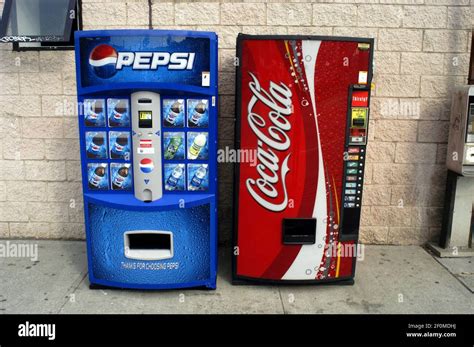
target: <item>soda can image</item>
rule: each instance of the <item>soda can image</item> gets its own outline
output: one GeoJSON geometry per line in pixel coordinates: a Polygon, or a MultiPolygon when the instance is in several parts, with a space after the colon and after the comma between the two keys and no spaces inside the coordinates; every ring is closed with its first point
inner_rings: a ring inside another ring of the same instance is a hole
{"type": "Polygon", "coordinates": [[[109,131],[109,143],[110,159],[118,159],[131,160],[131,145],[130,132],[109,131]]]}
{"type": "Polygon", "coordinates": [[[108,165],[105,163],[88,163],[87,167],[88,181],[88,188],[91,190],[109,190],[109,182],[108,165]]]}
{"type": "Polygon", "coordinates": [[[183,160],[185,156],[185,137],[184,132],[163,132],[163,137],[164,159],[169,160],[183,160]]]}
{"type": "Polygon", "coordinates": [[[104,100],[100,99],[85,99],[83,102],[83,108],[84,122],[86,127],[105,127],[106,123],[105,116],[105,106],[104,100]]]}
{"type": "Polygon", "coordinates": [[[187,137],[187,158],[191,160],[204,160],[208,159],[209,150],[208,147],[208,132],[188,132],[187,137]]]}
{"type": "Polygon", "coordinates": [[[102,132],[85,132],[86,150],[86,154],[87,158],[96,159],[107,159],[107,152],[106,131],[102,132]]]}
{"type": "Polygon", "coordinates": [[[164,164],[164,186],[166,191],[184,191],[186,184],[186,171],[185,164],[180,163],[176,164],[164,164]]]}
{"type": "Polygon", "coordinates": [[[163,123],[163,127],[174,128],[180,127],[184,127],[185,110],[184,107],[184,99],[164,99],[163,102],[162,113],[163,123]]]}
{"type": "Polygon", "coordinates": [[[208,99],[187,99],[187,126],[191,128],[204,128],[208,127],[209,123],[209,118],[208,99]]]}
{"type": "Polygon", "coordinates": [[[129,103],[128,99],[107,99],[107,105],[108,123],[110,127],[130,127],[130,122],[129,103]]]}
{"type": "Polygon", "coordinates": [[[128,191],[132,190],[132,181],[133,183],[131,165],[130,163],[111,163],[110,168],[111,186],[112,190],[123,190],[128,191]]]}
{"type": "Polygon", "coordinates": [[[209,169],[208,164],[188,164],[188,180],[187,189],[190,191],[207,191],[209,187],[209,169]]]}

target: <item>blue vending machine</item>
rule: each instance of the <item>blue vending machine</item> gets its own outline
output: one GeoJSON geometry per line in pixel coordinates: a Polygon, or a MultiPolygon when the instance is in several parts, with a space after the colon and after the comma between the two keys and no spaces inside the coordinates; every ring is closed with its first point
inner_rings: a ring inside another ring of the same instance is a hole
{"type": "Polygon", "coordinates": [[[211,32],[140,30],[77,31],[75,38],[82,176],[89,276],[91,287],[110,287],[148,289],[162,289],[205,286],[212,289],[216,287],[217,216],[217,35],[211,32]]]}

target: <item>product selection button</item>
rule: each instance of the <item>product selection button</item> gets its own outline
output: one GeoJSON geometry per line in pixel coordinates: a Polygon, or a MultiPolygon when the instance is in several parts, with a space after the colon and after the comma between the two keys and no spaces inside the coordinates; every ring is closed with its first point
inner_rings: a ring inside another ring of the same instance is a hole
{"type": "Polygon", "coordinates": [[[361,136],[351,136],[350,138],[350,142],[355,144],[358,143],[363,143],[365,142],[365,138],[361,136]]]}
{"type": "Polygon", "coordinates": [[[358,147],[349,147],[348,149],[348,153],[351,154],[358,153],[360,152],[360,148],[358,147]]]}
{"type": "Polygon", "coordinates": [[[347,162],[347,167],[350,168],[354,168],[358,166],[358,162],[357,162],[351,161],[353,162],[347,162]]]}

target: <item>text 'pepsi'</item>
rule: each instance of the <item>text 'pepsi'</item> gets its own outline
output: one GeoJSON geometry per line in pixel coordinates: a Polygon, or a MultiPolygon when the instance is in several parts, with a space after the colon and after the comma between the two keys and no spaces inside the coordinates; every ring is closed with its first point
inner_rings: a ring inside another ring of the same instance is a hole
{"type": "Polygon", "coordinates": [[[168,70],[192,70],[195,57],[195,53],[189,53],[177,52],[173,53],[163,52],[118,52],[116,67],[120,71],[123,67],[132,66],[132,69],[139,70],[149,70],[147,69],[156,70],[160,66],[168,66],[168,70]]]}

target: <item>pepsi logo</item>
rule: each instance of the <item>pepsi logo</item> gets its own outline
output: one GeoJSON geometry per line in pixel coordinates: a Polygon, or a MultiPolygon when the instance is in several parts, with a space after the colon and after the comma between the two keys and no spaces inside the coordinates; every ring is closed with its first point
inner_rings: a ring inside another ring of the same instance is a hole
{"type": "Polygon", "coordinates": [[[154,167],[153,161],[152,160],[148,158],[145,158],[140,161],[139,166],[142,172],[147,173],[149,173],[153,171],[154,167]]]}
{"type": "Polygon", "coordinates": [[[100,150],[100,146],[97,145],[93,143],[91,145],[91,150],[94,151],[98,151],[100,150]]]}
{"type": "Polygon", "coordinates": [[[89,59],[89,63],[94,72],[98,77],[103,78],[109,78],[115,75],[117,71],[115,67],[117,60],[118,55],[115,49],[109,45],[105,44],[100,44],[93,49],[90,55],[89,59]]]}
{"type": "Polygon", "coordinates": [[[197,53],[185,52],[126,52],[117,52],[115,48],[107,44],[100,44],[91,51],[89,58],[89,63],[92,69],[98,77],[106,79],[112,77],[119,71],[125,68],[138,71],[143,70],[157,70],[160,68],[165,68],[168,70],[192,70],[197,53]]]}

